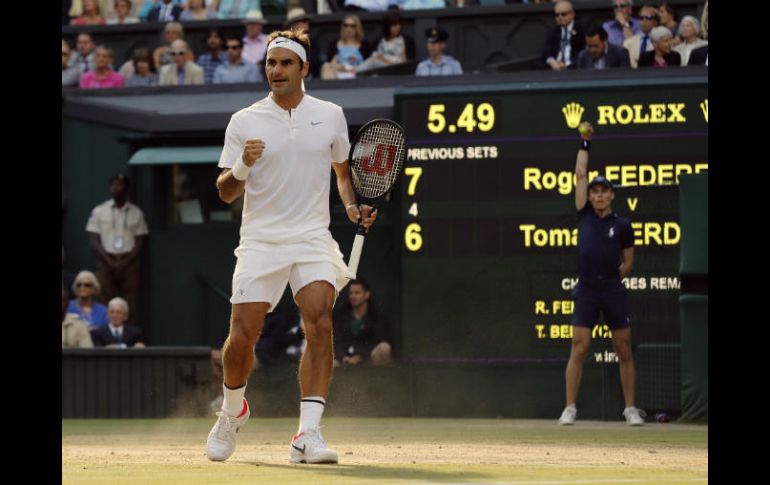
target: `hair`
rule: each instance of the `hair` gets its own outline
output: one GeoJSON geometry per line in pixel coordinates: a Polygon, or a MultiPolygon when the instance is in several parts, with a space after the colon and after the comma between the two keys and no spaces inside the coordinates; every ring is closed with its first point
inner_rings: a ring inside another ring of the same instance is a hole
{"type": "Polygon", "coordinates": [[[342,22],[340,25],[340,36],[341,38],[344,31],[344,24],[346,20],[351,19],[356,24],[355,31],[355,37],[357,42],[361,42],[364,38],[364,32],[362,23],[360,19],[357,15],[353,14],[349,14],[344,17],[342,22]]]}
{"type": "MultiPolygon", "coordinates": [[[[143,61],[149,63],[150,72],[155,72],[155,68],[153,59],[151,54],[148,49],[144,48],[138,48],[134,50],[133,58],[133,62],[135,70],[137,70],[137,64],[143,61]]],[[[127,188],[129,186],[129,182],[128,177],[122,177],[127,188]]],[[[117,178],[118,177],[112,177],[111,182],[117,178]]]]}
{"type": "Polygon", "coordinates": [[[662,40],[665,38],[671,38],[674,36],[671,32],[667,27],[663,26],[657,26],[651,30],[649,35],[651,40],[655,42],[662,40]]]}
{"type": "MultiPolygon", "coordinates": [[[[276,38],[280,36],[294,41],[300,44],[305,50],[306,58],[309,58],[310,47],[311,43],[309,36],[303,31],[299,29],[292,29],[294,30],[274,31],[268,36],[267,42],[267,46],[276,38]]],[[[300,58],[300,70],[304,68],[304,63],[300,58]]],[[[265,63],[267,60],[267,55],[265,55],[265,63]]]]}
{"type": "Polygon", "coordinates": [[[88,280],[94,284],[95,294],[99,294],[101,291],[101,287],[97,277],[93,272],[87,270],[83,270],[78,273],[73,281],[72,288],[73,291],[76,295],[77,283],[83,280],[88,280]]]}
{"type": "MultiPolygon", "coordinates": [[[[630,5],[628,6],[633,7],[633,0],[624,0],[630,5]]],[[[611,2],[614,8],[615,3],[614,0],[611,0],[611,2]]]]}
{"type": "Polygon", "coordinates": [[[101,49],[106,50],[112,58],[114,55],[114,53],[112,48],[104,44],[99,44],[101,45],[97,45],[94,51],[101,49]]]}
{"type": "Polygon", "coordinates": [[[79,32],[77,35],[76,39],[76,43],[79,37],[85,35],[86,37],[87,35],[89,39],[93,44],[93,36],[88,32],[79,32]]]}
{"type": "Polygon", "coordinates": [[[702,38],[707,40],[708,36],[708,1],[706,1],[702,14],[701,19],[702,34],[702,38]]]}
{"type": "Polygon", "coordinates": [[[395,10],[390,10],[385,13],[382,20],[382,37],[387,40],[391,39],[390,29],[394,25],[401,24],[401,19],[399,13],[395,10]]]}
{"type": "Polygon", "coordinates": [[[690,22],[693,24],[695,31],[695,36],[698,37],[700,33],[701,29],[700,27],[700,23],[695,17],[690,15],[685,15],[682,19],[679,24],[679,28],[677,33],[681,38],[682,34],[683,28],[685,22],[690,22]]]}
{"type": "Polygon", "coordinates": [[[129,10],[132,8],[132,1],[130,0],[114,0],[114,6],[118,6],[116,5],[121,1],[122,1],[128,4],[129,10]]]}
{"type": "Polygon", "coordinates": [[[663,2],[660,6],[659,9],[665,10],[671,15],[674,20],[676,20],[676,12],[674,7],[667,2],[663,2]]]}
{"type": "MultiPolygon", "coordinates": [[[[117,174],[110,177],[108,185],[110,185],[116,180],[122,180],[127,188],[128,187],[130,186],[130,179],[127,175],[120,173],[122,174],[117,174]]],[[[138,52],[141,49],[137,49],[138,52]]]]}
{"type": "MultiPolygon", "coordinates": [[[[93,3],[95,7],[96,13],[96,15],[101,16],[101,8],[100,4],[98,0],[93,0],[93,3]]],[[[85,6],[85,2],[88,0],[83,0],[83,10],[82,15],[86,15],[85,6]]]]}
{"type": "Polygon", "coordinates": [[[126,300],[120,297],[115,297],[109,301],[108,306],[107,304],[108,310],[114,306],[118,306],[116,305],[122,306],[128,316],[129,310],[129,306],[126,300]]]}
{"type": "Polygon", "coordinates": [[[349,285],[351,286],[355,284],[362,286],[365,291],[370,291],[370,287],[368,283],[363,279],[354,279],[350,281],[349,285]]]}
{"type": "Polygon", "coordinates": [[[184,38],[184,28],[180,22],[179,22],[171,21],[173,22],[169,22],[164,26],[163,30],[163,34],[170,30],[175,30],[179,32],[181,38],[184,38]]]}
{"type": "Polygon", "coordinates": [[[652,14],[655,19],[659,24],[660,22],[660,16],[658,11],[655,6],[648,4],[644,4],[640,9],[640,15],[642,9],[650,9],[652,10],[652,14]]]}
{"type": "Polygon", "coordinates": [[[230,35],[225,38],[225,44],[226,46],[227,42],[233,41],[237,41],[239,47],[243,47],[243,42],[240,36],[230,35]]]}
{"type": "Polygon", "coordinates": [[[606,41],[608,37],[606,32],[601,24],[596,24],[586,31],[586,37],[593,37],[598,35],[602,41],[606,41]]]}

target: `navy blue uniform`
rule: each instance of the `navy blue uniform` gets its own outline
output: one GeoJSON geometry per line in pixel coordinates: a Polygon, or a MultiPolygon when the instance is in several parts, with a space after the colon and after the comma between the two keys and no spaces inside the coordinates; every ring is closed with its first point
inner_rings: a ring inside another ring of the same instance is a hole
{"type": "Polygon", "coordinates": [[[627,308],[627,291],[622,283],[619,272],[622,250],[633,246],[634,237],[630,222],[614,213],[602,218],[597,215],[589,201],[578,213],[579,218],[578,233],[578,269],[579,281],[573,292],[575,303],[575,309],[572,319],[572,325],[591,328],[597,323],[600,311],[604,314],[605,322],[612,330],[630,326],[627,308]]]}

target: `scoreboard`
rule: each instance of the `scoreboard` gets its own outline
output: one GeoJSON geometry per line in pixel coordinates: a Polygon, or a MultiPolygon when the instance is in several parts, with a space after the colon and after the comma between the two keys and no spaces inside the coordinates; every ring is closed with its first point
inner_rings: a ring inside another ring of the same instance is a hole
{"type": "MultiPolygon", "coordinates": [[[[401,187],[402,335],[405,356],[421,358],[509,358],[538,359],[568,356],[571,340],[572,289],[577,281],[577,217],[574,205],[574,167],[580,139],[576,126],[583,121],[591,122],[595,129],[589,163],[589,178],[601,173],[617,186],[612,209],[632,222],[636,245],[634,271],[623,281],[628,290],[633,343],[675,343],[679,341],[678,279],[680,230],[677,179],[680,174],[708,171],[708,83],[706,75],[680,77],[639,80],[501,84],[423,88],[407,87],[396,91],[395,106],[407,136],[407,162],[401,187]]],[[[602,320],[593,327],[594,340],[607,343],[611,333],[602,320]]]]}

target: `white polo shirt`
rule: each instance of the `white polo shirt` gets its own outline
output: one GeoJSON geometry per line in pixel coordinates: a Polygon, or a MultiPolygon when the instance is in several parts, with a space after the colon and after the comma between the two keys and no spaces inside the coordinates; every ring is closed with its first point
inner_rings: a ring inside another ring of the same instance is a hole
{"type": "Polygon", "coordinates": [[[346,121],[342,108],[335,104],[304,94],[300,104],[289,112],[276,104],[270,95],[233,115],[226,130],[224,147],[219,162],[220,168],[231,168],[242,154],[246,139],[261,139],[265,144],[264,154],[253,166],[246,181],[244,205],[240,235],[241,241],[252,240],[270,243],[292,243],[314,238],[328,233],[330,218],[329,198],[330,194],[330,162],[342,163],[347,159],[350,146],[346,121]]]}
{"type": "Polygon", "coordinates": [[[110,199],[95,207],[89,217],[86,228],[87,232],[100,234],[101,243],[106,252],[112,254],[122,254],[130,252],[134,247],[136,237],[149,234],[142,210],[138,206],[127,201],[120,209],[116,206],[114,200],[110,199]]]}

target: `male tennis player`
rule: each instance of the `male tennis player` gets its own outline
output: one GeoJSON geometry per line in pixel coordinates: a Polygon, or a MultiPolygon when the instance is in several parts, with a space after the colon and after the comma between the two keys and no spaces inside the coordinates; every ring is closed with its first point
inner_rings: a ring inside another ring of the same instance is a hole
{"type": "Polygon", "coordinates": [[[304,321],[307,346],[298,369],[301,394],[299,429],[291,441],[290,461],[294,463],[337,463],[337,452],[328,448],[319,430],[333,367],[332,310],[336,296],[346,283],[347,270],[337,244],[329,232],[330,163],[336,175],[338,189],[350,220],[356,223],[363,214],[362,224],[368,229],[377,217],[368,205],[357,208],[348,170],[349,141],[346,119],[340,106],[304,94],[301,81],[308,73],[309,37],[298,31],[282,31],[269,35],[265,71],[271,91],[267,97],[233,115],[226,130],[224,148],[218,165],[223,169],[216,182],[220,198],[229,204],[245,193],[239,246],[234,250],[237,257],[232,283],[230,332],[223,348],[224,380],[224,401],[216,423],[208,436],[207,455],[212,461],[224,461],[234,453],[237,433],[250,416],[249,406],[244,396],[246,384],[254,361],[254,349],[266,315],[279,301],[288,281],[304,321]]]}
{"type": "Polygon", "coordinates": [[[620,376],[626,405],[623,414],[628,425],[636,426],[643,425],[643,412],[635,407],[635,371],[631,348],[631,332],[627,306],[627,291],[621,280],[632,271],[634,260],[634,236],[630,222],[612,211],[611,203],[615,196],[613,185],[604,176],[597,176],[589,183],[587,178],[590,143],[593,132],[592,126],[585,121],[580,128],[582,138],[576,161],[575,203],[579,218],[578,237],[578,263],[579,281],[573,293],[575,304],[572,320],[573,334],[571,352],[566,371],[566,406],[559,420],[560,425],[573,425],[577,416],[576,401],[582,373],[582,367],[589,350],[593,329],[602,311],[606,322],[612,333],[612,343],[619,360],[620,376]]]}

